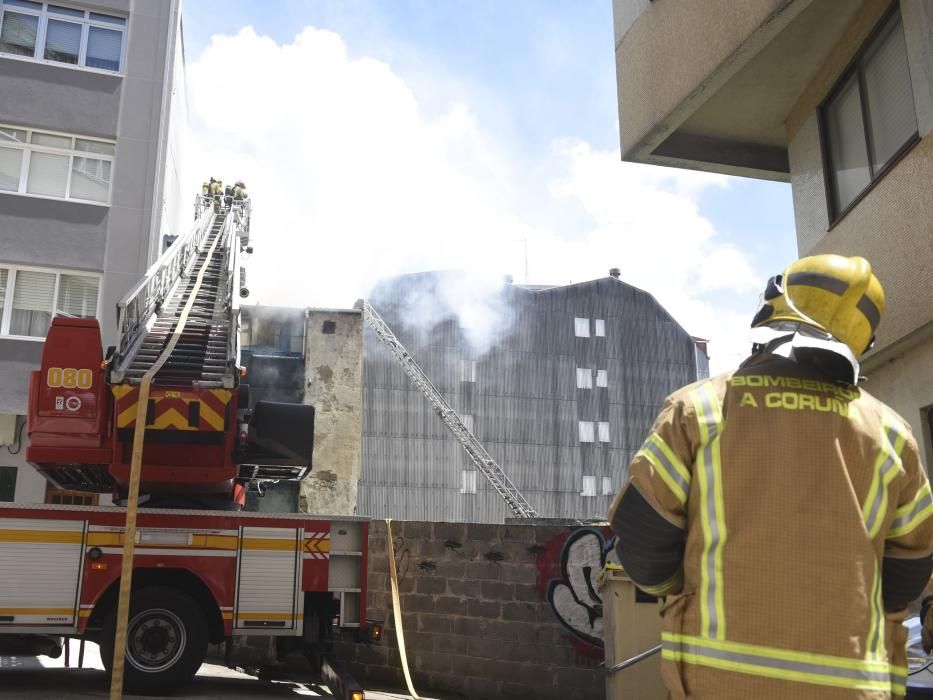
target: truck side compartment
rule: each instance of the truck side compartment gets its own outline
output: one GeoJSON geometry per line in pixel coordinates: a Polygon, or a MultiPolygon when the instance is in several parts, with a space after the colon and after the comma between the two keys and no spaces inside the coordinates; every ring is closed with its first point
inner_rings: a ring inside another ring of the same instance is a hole
{"type": "MultiPolygon", "coordinates": [[[[187,680],[203,659],[203,646],[239,636],[264,636],[295,640],[280,648],[302,650],[330,641],[332,621],[336,618],[338,627],[358,630],[366,625],[365,575],[368,522],[361,518],[325,518],[311,515],[155,509],[140,511],[135,550],[132,609],[128,636],[128,679],[138,690],[164,692],[187,680]]],[[[8,564],[0,592],[0,636],[10,641],[14,635],[81,637],[101,643],[103,653],[111,649],[123,543],[124,508],[0,504],[0,558],[8,564]]]]}

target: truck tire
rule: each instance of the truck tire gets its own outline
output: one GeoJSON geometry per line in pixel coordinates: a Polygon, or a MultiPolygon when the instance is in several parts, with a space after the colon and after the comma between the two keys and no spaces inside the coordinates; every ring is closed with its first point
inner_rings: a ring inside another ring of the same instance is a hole
{"type": "MultiPolygon", "coordinates": [[[[204,660],[207,648],[207,624],[203,613],[194,600],[182,592],[166,587],[149,587],[133,592],[127,634],[127,645],[124,669],[124,687],[127,692],[145,695],[160,695],[169,694],[192,679],[204,660]]],[[[100,645],[102,661],[109,674],[112,670],[116,623],[116,605],[104,621],[100,645]]]]}

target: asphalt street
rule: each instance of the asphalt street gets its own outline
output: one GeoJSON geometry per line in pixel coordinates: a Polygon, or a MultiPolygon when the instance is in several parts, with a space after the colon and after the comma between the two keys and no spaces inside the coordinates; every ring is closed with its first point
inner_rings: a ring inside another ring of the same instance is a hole
{"type": "MultiPolygon", "coordinates": [[[[72,700],[109,697],[109,683],[100,661],[96,645],[87,644],[83,668],[64,668],[64,655],[58,659],[43,657],[0,657],[0,698],[20,700],[72,700]]],[[[203,700],[250,700],[258,698],[280,699],[319,698],[325,700],[334,698],[328,688],[309,683],[300,683],[288,681],[263,681],[221,666],[204,663],[193,682],[177,695],[162,698],[147,696],[150,700],[177,700],[181,698],[197,698],[203,700]]],[[[410,697],[404,694],[366,690],[366,698],[373,700],[399,700],[410,697]]],[[[77,666],[77,641],[72,641],[71,666],[77,666]]],[[[125,698],[144,697],[126,694],[125,698]]]]}

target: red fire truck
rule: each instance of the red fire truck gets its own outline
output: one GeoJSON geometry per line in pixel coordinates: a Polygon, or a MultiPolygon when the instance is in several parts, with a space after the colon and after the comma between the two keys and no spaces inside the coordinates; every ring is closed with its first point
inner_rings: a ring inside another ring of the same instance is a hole
{"type": "Polygon", "coordinates": [[[198,198],[194,226],[171,244],[136,287],[118,304],[118,342],[104,354],[97,320],[55,317],[47,337],[40,368],[30,379],[27,458],[55,487],[114,495],[114,507],[0,504],[0,654],[58,654],[63,637],[98,641],[105,666],[112,661],[126,516],[136,422],[143,417],[138,526],[135,533],[131,604],[126,636],[125,685],[131,691],[158,695],[189,681],[203,661],[208,644],[225,642],[227,665],[238,665],[238,653],[256,646],[237,643],[256,635],[274,638],[275,659],[244,664],[256,669],[297,654],[311,662],[337,694],[356,700],[364,696],[329,653],[335,633],[371,641],[382,629],[366,621],[367,520],[361,518],[242,512],[246,491],[271,480],[301,480],[311,468],[314,412],[312,406],[251,401],[239,364],[239,298],[247,294],[240,256],[249,251],[249,202],[217,202],[206,196],[198,198]]]}

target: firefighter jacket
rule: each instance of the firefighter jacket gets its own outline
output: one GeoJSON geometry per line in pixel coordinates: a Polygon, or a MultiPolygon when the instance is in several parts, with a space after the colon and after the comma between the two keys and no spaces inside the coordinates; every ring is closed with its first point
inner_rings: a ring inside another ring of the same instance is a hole
{"type": "Polygon", "coordinates": [[[753,354],[734,374],[721,375],[680,389],[667,399],[649,437],[631,464],[629,479],[610,511],[611,526],[618,536],[617,553],[628,575],[645,591],[663,597],[662,674],[672,698],[730,699],[887,698],[903,696],[906,683],[906,630],[901,624],[906,608],[930,580],[933,496],[906,421],[863,390],[830,381],[805,366],[774,354],[753,354]]]}

